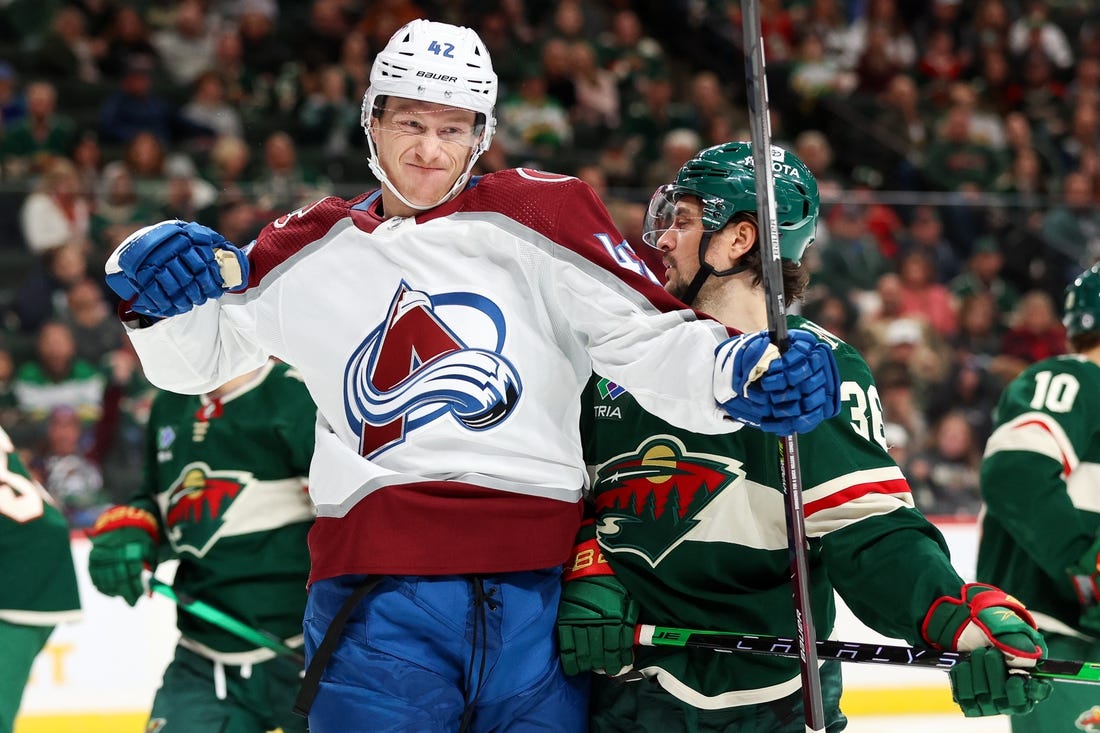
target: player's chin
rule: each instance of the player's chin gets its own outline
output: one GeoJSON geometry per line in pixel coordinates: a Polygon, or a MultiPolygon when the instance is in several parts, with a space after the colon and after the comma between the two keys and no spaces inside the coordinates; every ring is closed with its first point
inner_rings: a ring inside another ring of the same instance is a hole
{"type": "Polygon", "coordinates": [[[429,206],[438,201],[452,186],[456,177],[442,172],[434,171],[422,172],[412,177],[411,185],[407,188],[412,192],[408,197],[411,202],[417,205],[429,206]]]}

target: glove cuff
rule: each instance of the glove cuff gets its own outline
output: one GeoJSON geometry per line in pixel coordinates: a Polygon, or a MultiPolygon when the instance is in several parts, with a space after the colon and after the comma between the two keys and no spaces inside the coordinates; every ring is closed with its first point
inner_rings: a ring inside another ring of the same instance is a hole
{"type": "Polygon", "coordinates": [[[132,528],[141,530],[148,534],[154,545],[158,544],[159,534],[159,527],[155,516],[148,511],[137,507],[126,505],[119,505],[107,509],[98,517],[93,526],[87,533],[88,538],[93,538],[114,531],[125,528],[132,528]]]}
{"type": "Polygon", "coordinates": [[[615,576],[614,572],[598,544],[595,531],[595,523],[591,520],[584,521],[578,533],[576,543],[564,568],[563,581],[567,582],[584,578],[600,576],[615,576]]]}
{"type": "Polygon", "coordinates": [[[1088,608],[1097,605],[1100,601],[1100,587],[1097,583],[1097,575],[1075,575],[1071,574],[1070,579],[1079,603],[1082,608],[1088,608]]]}
{"type": "Polygon", "coordinates": [[[935,600],[922,622],[921,633],[925,641],[936,649],[954,651],[971,649],[974,645],[963,639],[964,634],[976,628],[995,645],[994,636],[978,617],[982,612],[995,607],[1008,610],[1033,629],[1037,628],[1036,622],[1020,601],[994,586],[976,583],[962,585],[959,598],[944,596],[935,600]]]}
{"type": "Polygon", "coordinates": [[[130,327],[140,329],[149,327],[163,319],[159,317],[139,313],[133,310],[132,307],[136,301],[136,297],[120,301],[117,307],[117,313],[119,320],[130,327]]]}

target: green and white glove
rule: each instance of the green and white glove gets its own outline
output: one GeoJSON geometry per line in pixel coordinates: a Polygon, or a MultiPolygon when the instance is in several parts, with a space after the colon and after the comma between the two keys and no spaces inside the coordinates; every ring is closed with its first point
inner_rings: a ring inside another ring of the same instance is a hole
{"type": "Polygon", "coordinates": [[[146,592],[141,571],[156,567],[158,527],[156,519],[150,512],[134,506],[122,505],[110,508],[101,514],[88,534],[92,544],[89,556],[89,575],[96,588],[105,595],[122,597],[131,607],[146,592]]]}
{"type": "Polygon", "coordinates": [[[618,579],[597,544],[594,523],[590,521],[583,524],[570,562],[566,566],[557,622],[557,629],[562,666],[566,674],[575,675],[587,671],[597,671],[615,675],[628,671],[633,666],[633,644],[639,608],[618,579]]]}
{"type": "Polygon", "coordinates": [[[1020,715],[1028,713],[1052,692],[1049,681],[1025,674],[1047,653],[1046,645],[1031,616],[1019,601],[994,586],[972,583],[964,585],[958,598],[945,596],[935,601],[923,620],[922,635],[931,646],[941,650],[970,652],[970,658],[955,665],[949,674],[954,699],[967,717],[1007,714],[1020,715]]]}
{"type": "Polygon", "coordinates": [[[1078,624],[1083,631],[1089,634],[1100,636],[1100,576],[1100,538],[1097,538],[1077,562],[1067,570],[1082,609],[1078,624]]]}

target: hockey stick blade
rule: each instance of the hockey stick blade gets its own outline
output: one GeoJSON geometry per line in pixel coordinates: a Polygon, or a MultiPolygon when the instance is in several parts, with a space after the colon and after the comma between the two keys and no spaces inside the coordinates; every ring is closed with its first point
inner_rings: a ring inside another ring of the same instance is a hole
{"type": "MultiPolygon", "coordinates": [[[[641,646],[655,646],[705,648],[720,653],[748,653],[797,658],[799,653],[797,640],[791,638],[667,627],[642,624],[636,627],[635,644],[641,646]]],[[[969,653],[873,643],[826,640],[818,640],[816,644],[819,658],[854,663],[868,663],[929,668],[949,671],[959,662],[969,658],[969,653]]],[[[1100,663],[1069,660],[1041,659],[1034,668],[1026,671],[1031,676],[1083,684],[1100,685],[1100,663]]]]}
{"type": "Polygon", "coordinates": [[[274,634],[264,630],[256,629],[212,606],[178,591],[168,584],[156,578],[150,572],[144,575],[149,590],[169,598],[185,611],[244,640],[283,655],[304,666],[305,658],[301,651],[289,646],[274,634]]]}

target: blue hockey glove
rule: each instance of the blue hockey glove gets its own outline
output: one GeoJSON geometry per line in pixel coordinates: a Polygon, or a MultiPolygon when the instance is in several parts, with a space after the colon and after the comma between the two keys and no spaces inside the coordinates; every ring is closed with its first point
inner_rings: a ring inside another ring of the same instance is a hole
{"type": "Polygon", "coordinates": [[[134,312],[155,317],[167,317],[183,313],[211,298],[219,298],[226,289],[242,290],[248,283],[249,265],[245,254],[215,231],[199,224],[170,220],[140,230],[123,241],[108,260],[105,267],[107,284],[125,301],[132,301],[130,307],[134,312]]]}
{"type": "Polygon", "coordinates": [[[156,564],[158,527],[155,517],[149,512],[138,507],[123,505],[110,508],[101,514],[88,534],[92,544],[88,561],[89,574],[94,586],[105,595],[120,596],[132,607],[145,591],[142,575],[143,569],[154,569],[156,564]]]}
{"type": "Polygon", "coordinates": [[[587,522],[582,527],[570,561],[566,566],[557,622],[559,647],[563,670],[568,676],[590,671],[601,671],[611,675],[621,674],[632,668],[634,635],[639,609],[602,554],[595,538],[594,524],[587,522]]]}
{"type": "Polygon", "coordinates": [[[771,342],[767,331],[739,335],[721,343],[716,351],[716,395],[728,394],[731,387],[733,397],[721,402],[721,406],[733,418],[768,432],[784,435],[809,432],[821,422],[837,415],[840,409],[840,380],[836,360],[831,348],[805,329],[792,329],[788,332],[790,347],[782,356],[771,342]]]}
{"type": "Polygon", "coordinates": [[[922,634],[925,640],[937,649],[953,651],[971,651],[970,658],[955,665],[950,672],[953,698],[967,717],[1007,714],[1021,715],[1030,712],[1036,704],[1049,697],[1052,690],[1050,681],[1018,673],[1033,667],[1047,652],[1047,647],[1031,616],[1019,601],[993,586],[971,583],[963,586],[958,598],[944,596],[934,602],[922,623],[922,634]]]}

